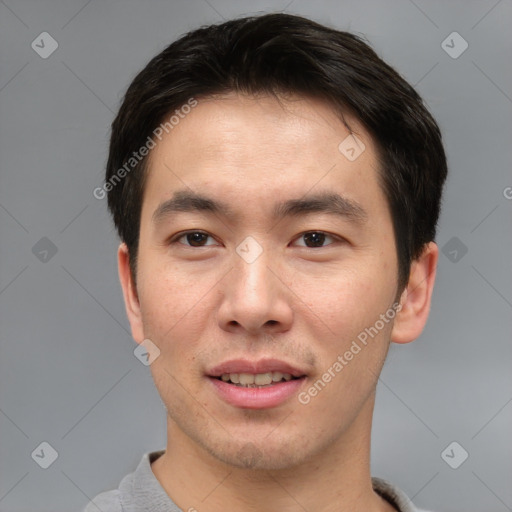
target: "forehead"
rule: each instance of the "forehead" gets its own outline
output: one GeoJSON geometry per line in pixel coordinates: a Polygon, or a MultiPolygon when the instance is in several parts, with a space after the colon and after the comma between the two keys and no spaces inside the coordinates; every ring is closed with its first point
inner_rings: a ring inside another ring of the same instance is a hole
{"type": "MultiPolygon", "coordinates": [[[[292,160],[302,160],[307,164],[316,166],[316,162],[339,156],[339,145],[350,133],[345,121],[372,146],[372,141],[358,121],[350,115],[344,115],[344,121],[338,115],[334,108],[318,99],[289,96],[287,98],[264,95],[256,96],[229,93],[224,95],[199,100],[198,105],[180,119],[174,116],[174,126],[152,154],[168,153],[170,149],[181,153],[180,149],[187,151],[189,161],[199,158],[204,161],[210,157],[236,160],[244,157],[244,153],[258,154],[258,164],[264,160],[285,163],[292,160]],[[200,148],[202,152],[192,151],[196,148],[200,148]],[[181,146],[187,142],[191,146],[181,146]]],[[[251,163],[244,161],[244,167],[251,163]]],[[[374,150],[371,146],[369,153],[374,150]]]]}
{"type": "Polygon", "coordinates": [[[161,201],[170,198],[176,190],[187,189],[214,197],[225,199],[236,207],[247,208],[252,204],[274,208],[277,199],[301,198],[310,193],[335,191],[358,203],[366,202],[371,209],[375,206],[385,207],[385,199],[378,185],[377,164],[373,141],[356,120],[346,115],[347,122],[356,135],[355,139],[333,108],[318,100],[300,97],[278,98],[267,96],[253,97],[231,93],[220,97],[202,100],[171,129],[150,153],[143,208],[151,206],[153,212],[161,201]],[[354,145],[352,153],[345,151],[354,145]]]}

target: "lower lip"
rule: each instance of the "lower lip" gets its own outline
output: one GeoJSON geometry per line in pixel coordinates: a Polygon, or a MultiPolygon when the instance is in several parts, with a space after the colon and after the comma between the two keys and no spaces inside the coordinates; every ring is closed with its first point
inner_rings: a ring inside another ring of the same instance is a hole
{"type": "Polygon", "coordinates": [[[292,396],[296,394],[305,381],[305,377],[277,383],[269,387],[257,388],[249,388],[233,385],[213,377],[209,377],[217,392],[226,402],[236,407],[255,409],[271,408],[280,405],[292,396]]]}

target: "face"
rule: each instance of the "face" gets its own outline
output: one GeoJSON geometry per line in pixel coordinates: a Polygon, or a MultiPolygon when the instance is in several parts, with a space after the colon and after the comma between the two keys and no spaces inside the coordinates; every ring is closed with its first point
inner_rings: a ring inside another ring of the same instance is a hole
{"type": "Polygon", "coordinates": [[[200,102],[152,151],[142,206],[136,292],[130,292],[127,274],[123,282],[133,334],[137,343],[149,338],[161,353],[149,367],[168,413],[171,428],[184,434],[187,442],[221,461],[234,466],[267,469],[290,468],[337,446],[370,414],[376,382],[388,349],[395,312],[392,308],[397,292],[397,260],[392,223],[387,202],[378,182],[376,152],[371,139],[353,118],[347,120],[366,149],[355,159],[350,159],[338,148],[350,133],[329,106],[315,100],[242,97],[234,94],[200,102]]]}

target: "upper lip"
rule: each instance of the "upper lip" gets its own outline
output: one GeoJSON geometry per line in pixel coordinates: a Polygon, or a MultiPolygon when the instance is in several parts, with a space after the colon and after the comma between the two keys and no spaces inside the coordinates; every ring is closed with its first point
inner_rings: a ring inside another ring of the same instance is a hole
{"type": "Polygon", "coordinates": [[[224,374],[237,373],[259,374],[271,372],[280,372],[284,374],[290,374],[295,377],[300,377],[306,375],[306,372],[283,361],[275,359],[263,359],[256,361],[252,361],[241,359],[226,361],[212,368],[208,373],[209,376],[214,377],[219,377],[224,374]]]}

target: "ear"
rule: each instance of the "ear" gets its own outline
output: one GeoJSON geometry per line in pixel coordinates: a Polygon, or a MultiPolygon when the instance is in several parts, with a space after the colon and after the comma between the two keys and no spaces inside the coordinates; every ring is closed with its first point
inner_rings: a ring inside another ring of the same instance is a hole
{"type": "Polygon", "coordinates": [[[132,274],[129,262],[129,252],[125,243],[121,243],[118,249],[118,270],[124,298],[126,312],[131,328],[132,336],[136,342],[140,344],[144,339],[143,325],[139,301],[137,291],[133,281],[132,274]]]}
{"type": "Polygon", "coordinates": [[[425,247],[420,257],[412,262],[411,267],[408,284],[401,296],[400,302],[401,308],[396,316],[391,334],[391,341],[398,343],[408,343],[418,338],[423,330],[429,314],[432,294],[434,285],[438,258],[438,247],[434,242],[430,242],[425,247]]]}

